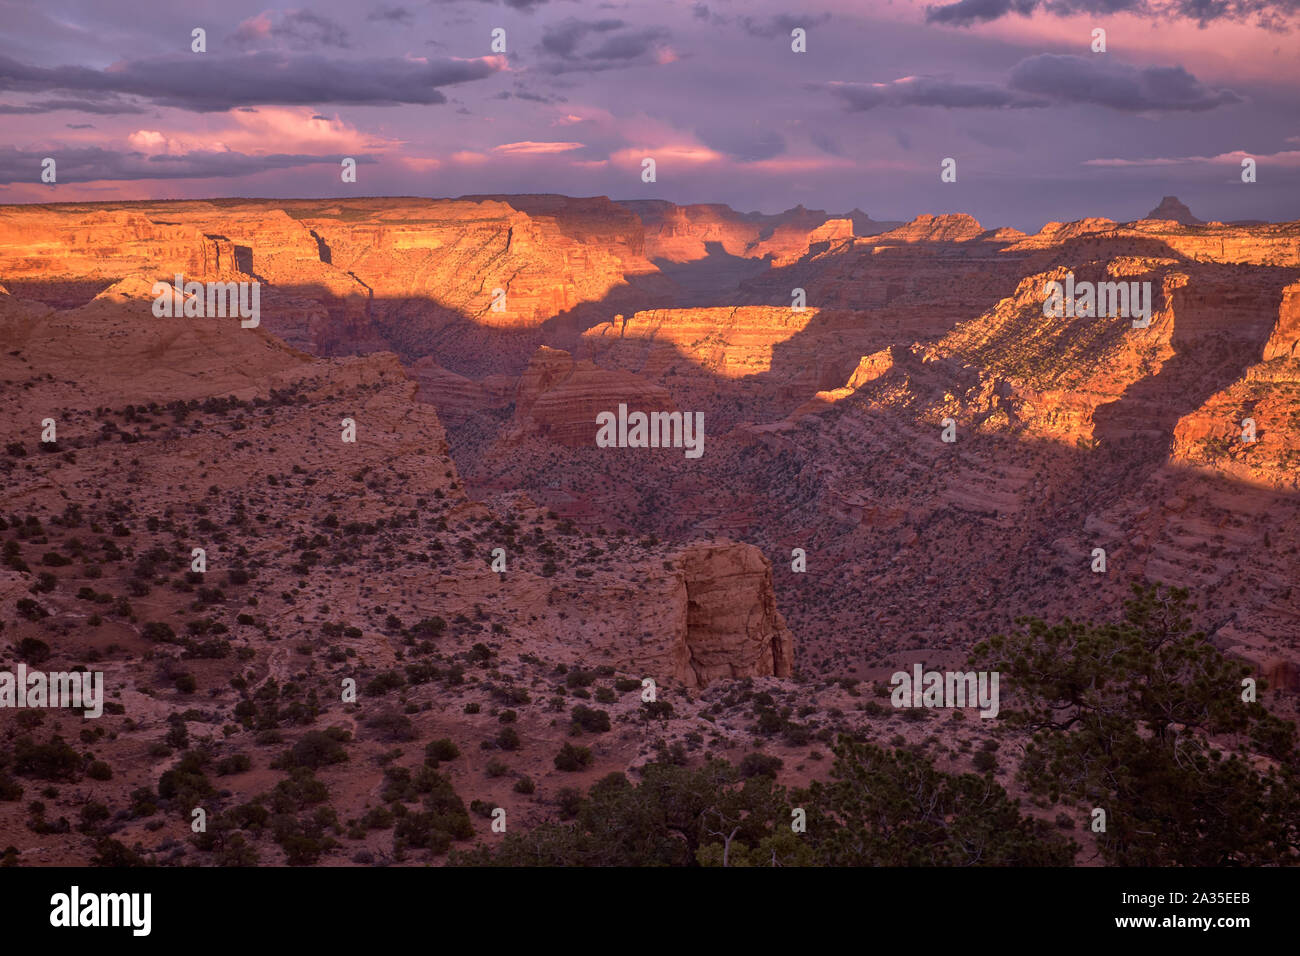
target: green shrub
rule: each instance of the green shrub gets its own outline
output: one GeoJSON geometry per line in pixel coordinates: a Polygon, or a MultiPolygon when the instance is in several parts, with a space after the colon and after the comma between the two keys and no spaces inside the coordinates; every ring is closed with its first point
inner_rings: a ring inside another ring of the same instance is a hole
{"type": "Polygon", "coordinates": [[[458,747],[448,738],[440,738],[429,743],[425,749],[426,762],[431,762],[436,765],[440,761],[457,759],[461,753],[458,747]]]}
{"type": "Polygon", "coordinates": [[[784,766],[781,758],[757,752],[752,752],[742,758],[739,767],[742,778],[747,779],[754,777],[763,776],[775,778],[776,774],[784,766]]]}
{"type": "Polygon", "coordinates": [[[320,731],[309,731],[302,736],[286,754],[282,761],[285,767],[303,767],[313,770],[321,767],[346,761],[348,757],[345,748],[333,735],[320,731]]]}
{"type": "Polygon", "coordinates": [[[602,710],[592,708],[579,704],[572,709],[571,716],[573,722],[585,731],[595,733],[608,732],[611,728],[610,720],[608,713],[602,710]]]}
{"type": "Polygon", "coordinates": [[[566,741],[554,759],[554,764],[557,770],[568,772],[575,772],[590,766],[593,761],[593,755],[588,747],[576,746],[566,741]]]}

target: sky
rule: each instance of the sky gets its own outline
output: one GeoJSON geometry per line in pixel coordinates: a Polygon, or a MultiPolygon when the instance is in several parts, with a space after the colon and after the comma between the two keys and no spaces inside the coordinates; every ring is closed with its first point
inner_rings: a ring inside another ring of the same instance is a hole
{"type": "Polygon", "coordinates": [[[843,0],[799,3],[792,0],[328,0],[271,8],[262,0],[0,0],[0,203],[229,197],[455,196],[482,193],[538,193],[724,203],[745,211],[776,212],[796,205],[905,221],[923,213],[969,212],[985,225],[1037,230],[1046,222],[1101,216],[1123,221],[1139,218],[1167,195],[1177,195],[1203,220],[1300,220],[1300,0],[843,0]],[[940,181],[943,159],[955,159],[956,182],[940,181]],[[340,176],[344,157],[357,160],[355,183],[340,176]],[[1256,182],[1241,181],[1245,156],[1256,161],[1256,182]],[[41,182],[46,158],[54,158],[56,183],[41,182]],[[644,159],[655,159],[655,182],[643,182],[644,159]],[[194,30],[204,30],[205,52],[194,52],[194,30]],[[1096,29],[1105,30],[1105,52],[1094,52],[1096,29]],[[794,30],[803,30],[806,52],[795,52],[794,30]]]}

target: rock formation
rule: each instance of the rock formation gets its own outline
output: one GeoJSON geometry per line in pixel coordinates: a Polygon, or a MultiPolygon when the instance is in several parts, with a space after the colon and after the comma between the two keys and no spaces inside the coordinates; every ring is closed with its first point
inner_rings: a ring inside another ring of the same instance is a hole
{"type": "Polygon", "coordinates": [[[1166,196],[1156,207],[1143,217],[1146,220],[1167,220],[1190,226],[1204,225],[1204,221],[1193,216],[1189,208],[1174,196],[1166,196]]]}
{"type": "Polygon", "coordinates": [[[575,361],[568,352],[541,347],[519,380],[515,396],[515,430],[506,440],[516,439],[526,434],[534,434],[571,447],[593,447],[595,438],[597,414],[617,410],[619,404],[626,404],[629,409],[647,412],[676,410],[668,391],[630,373],[602,368],[589,361],[575,361]]]}
{"type": "Polygon", "coordinates": [[[714,680],[754,676],[790,677],[793,659],[793,636],[776,608],[770,563],[756,547],[721,540],[687,547],[672,559],[679,569],[670,614],[680,622],[671,649],[674,675],[688,686],[702,686],[714,680]]]}

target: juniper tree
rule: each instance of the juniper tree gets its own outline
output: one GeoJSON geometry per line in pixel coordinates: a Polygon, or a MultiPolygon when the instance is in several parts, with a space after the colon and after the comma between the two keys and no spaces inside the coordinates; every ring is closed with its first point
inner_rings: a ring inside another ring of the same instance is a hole
{"type": "Polygon", "coordinates": [[[1300,796],[1297,792],[1295,728],[1245,697],[1243,682],[1252,672],[1248,665],[1228,659],[1192,628],[1187,590],[1136,584],[1121,621],[1096,625],[1067,619],[1052,626],[1038,619],[1021,619],[1017,633],[996,636],[974,647],[972,662],[1001,671],[1014,702],[1002,715],[1032,735],[1018,775],[1031,791],[1054,802],[1066,799],[1106,811],[1106,830],[1098,835],[1099,850],[1108,862],[1124,865],[1256,865],[1296,861],[1300,846],[1300,796]]]}

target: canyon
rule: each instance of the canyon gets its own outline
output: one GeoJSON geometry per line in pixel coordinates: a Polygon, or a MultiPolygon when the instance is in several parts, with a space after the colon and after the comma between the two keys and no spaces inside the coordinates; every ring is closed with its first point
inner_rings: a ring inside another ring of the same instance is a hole
{"type": "MultiPolygon", "coordinates": [[[[832,731],[900,732],[913,744],[930,734],[922,722],[899,729],[858,702],[860,683],[885,688],[891,672],[957,666],[979,639],[1011,629],[1018,616],[1110,620],[1136,583],[1188,588],[1204,639],[1254,669],[1275,712],[1295,716],[1300,677],[1300,223],[1203,223],[1169,196],[1145,220],[1050,222],[1033,235],[945,212],[898,223],[798,207],[773,215],[647,200],[485,194],[454,199],[230,200],[0,206],[0,376],[5,566],[0,568],[6,661],[30,638],[60,671],[76,663],[105,671],[111,734],[85,742],[117,768],[100,799],[119,807],[158,777],[175,723],[255,762],[221,781],[243,799],[279,780],[265,755],[313,722],[338,728],[356,744],[350,766],[319,771],[348,811],[360,817],[387,784],[382,756],[412,738],[495,739],[504,722],[517,728],[523,751],[463,745],[451,781],[528,822],[549,819],[549,804],[511,789],[524,776],[545,794],[641,765],[677,745],[737,758],[759,746],[785,760],[791,780],[810,779],[832,731]],[[151,288],[180,274],[197,282],[258,282],[261,320],[156,318],[151,288]],[[702,416],[709,437],[699,458],[672,448],[599,447],[596,416],[619,408],[702,416]],[[1044,289],[1071,274],[1081,283],[1136,283],[1152,290],[1147,328],[1121,315],[1044,315],[1044,289]],[[570,727],[558,716],[591,688],[617,729],[586,738],[593,763],[574,773],[550,766],[570,727]],[[732,693],[741,684],[799,713],[807,739],[764,739],[732,693]],[[209,571],[187,572],[193,547],[204,548],[209,571]],[[339,697],[345,679],[363,688],[359,704],[339,697]],[[56,422],[57,442],[40,441],[45,419],[56,422]],[[356,442],[340,440],[343,420],[356,423],[356,442]],[[505,750],[511,773],[487,772],[505,750]]],[[[0,843],[19,847],[23,864],[87,860],[90,850],[71,835],[36,843],[18,805],[0,802],[0,843]]],[[[121,835],[167,856],[184,827],[128,818],[121,835]]],[[[45,722],[75,740],[83,725],[63,714],[45,722]]],[[[369,831],[358,844],[381,856],[388,837],[369,831]]]]}

